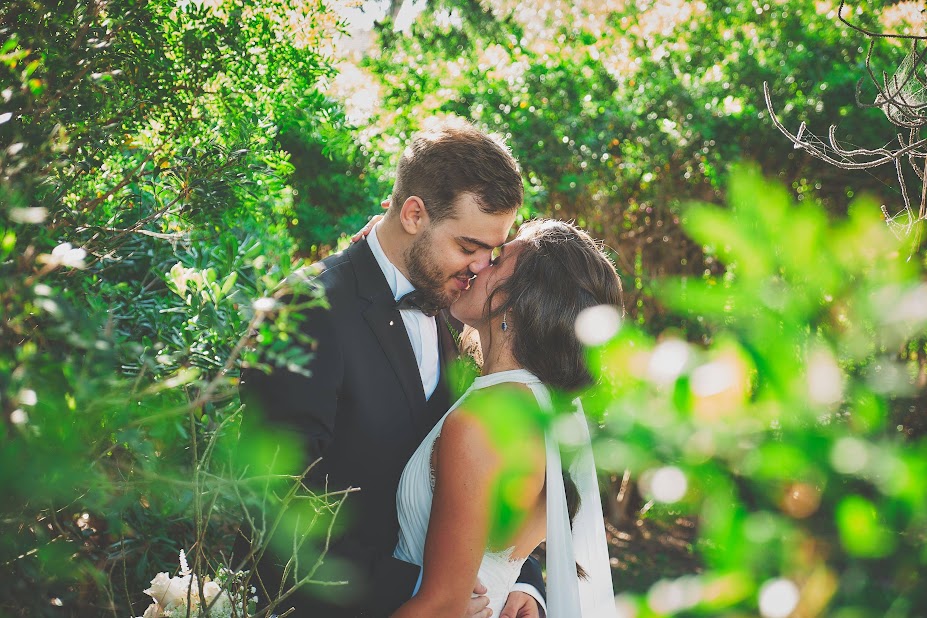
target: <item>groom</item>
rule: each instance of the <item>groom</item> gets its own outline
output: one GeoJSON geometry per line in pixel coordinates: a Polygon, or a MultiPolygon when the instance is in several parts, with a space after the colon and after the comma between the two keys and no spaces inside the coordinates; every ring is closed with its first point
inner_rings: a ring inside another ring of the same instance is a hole
{"type": "MultiPolygon", "coordinates": [[[[333,491],[351,486],[361,490],[349,496],[340,516],[342,533],[333,543],[326,562],[350,565],[349,584],[323,600],[311,596],[324,587],[312,587],[294,600],[298,615],[327,617],[386,616],[413,595],[420,575],[419,567],[391,557],[398,539],[396,491],[403,468],[417,446],[452,403],[445,377],[447,364],[458,354],[444,311],[489,263],[493,249],[504,243],[523,199],[522,180],[515,161],[505,146],[466,123],[456,121],[416,136],[400,158],[389,211],[367,238],[322,261],[322,271],[312,282],[325,288],[330,310],[312,310],[303,322],[306,333],[316,342],[307,377],[278,368],[268,374],[245,368],[241,379],[241,399],[250,407],[259,407],[270,420],[300,433],[312,459],[322,457],[311,480],[333,491]]],[[[501,616],[510,618],[539,616],[543,584],[538,563],[529,561],[501,616]]],[[[472,600],[469,616],[488,616],[486,596],[472,600]]],[[[331,572],[329,577],[344,578],[344,573],[331,572]]]]}

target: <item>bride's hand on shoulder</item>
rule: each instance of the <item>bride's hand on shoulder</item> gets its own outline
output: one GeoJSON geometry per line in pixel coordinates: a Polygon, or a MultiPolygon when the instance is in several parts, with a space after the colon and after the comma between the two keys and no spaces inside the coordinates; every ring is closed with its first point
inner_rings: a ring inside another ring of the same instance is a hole
{"type": "MultiPolygon", "coordinates": [[[[363,228],[354,234],[351,238],[352,243],[357,242],[368,235],[372,229],[378,222],[384,218],[385,214],[377,214],[372,217],[363,228]]],[[[381,202],[381,206],[384,210],[388,210],[391,202],[388,199],[381,202]]]]}

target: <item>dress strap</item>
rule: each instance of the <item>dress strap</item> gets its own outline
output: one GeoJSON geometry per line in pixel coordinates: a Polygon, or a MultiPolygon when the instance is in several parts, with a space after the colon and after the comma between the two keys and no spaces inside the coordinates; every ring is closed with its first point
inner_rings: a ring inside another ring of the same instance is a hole
{"type": "Polygon", "coordinates": [[[475,379],[469,390],[476,390],[503,383],[518,383],[530,385],[533,384],[541,384],[540,379],[526,369],[514,369],[479,376],[475,379]]]}

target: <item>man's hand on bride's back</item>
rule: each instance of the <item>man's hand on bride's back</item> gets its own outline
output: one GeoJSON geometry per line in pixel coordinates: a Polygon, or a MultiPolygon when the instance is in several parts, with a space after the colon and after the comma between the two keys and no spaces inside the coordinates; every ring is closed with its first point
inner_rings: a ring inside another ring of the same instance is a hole
{"type": "Polygon", "coordinates": [[[465,618],[489,618],[492,614],[492,610],[488,607],[489,601],[487,594],[488,590],[478,579],[470,600],[465,618]]]}
{"type": "MultiPolygon", "coordinates": [[[[384,215],[382,214],[377,214],[372,217],[363,228],[354,234],[351,238],[352,243],[357,242],[368,235],[373,227],[381,220],[383,219],[384,215]]],[[[381,207],[386,211],[390,205],[390,200],[388,199],[381,202],[381,207]]]]}

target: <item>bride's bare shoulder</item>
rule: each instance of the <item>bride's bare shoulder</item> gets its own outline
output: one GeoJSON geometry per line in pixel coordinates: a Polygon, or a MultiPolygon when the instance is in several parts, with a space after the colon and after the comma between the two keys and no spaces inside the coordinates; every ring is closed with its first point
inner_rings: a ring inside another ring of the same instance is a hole
{"type": "Polygon", "coordinates": [[[437,447],[439,458],[454,465],[468,466],[468,461],[478,460],[481,467],[485,464],[493,468],[511,468],[514,463],[543,471],[544,465],[544,444],[543,419],[533,393],[526,385],[507,383],[487,387],[471,395],[464,404],[446,418],[437,447]]]}

